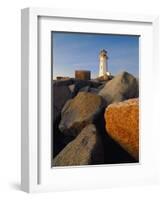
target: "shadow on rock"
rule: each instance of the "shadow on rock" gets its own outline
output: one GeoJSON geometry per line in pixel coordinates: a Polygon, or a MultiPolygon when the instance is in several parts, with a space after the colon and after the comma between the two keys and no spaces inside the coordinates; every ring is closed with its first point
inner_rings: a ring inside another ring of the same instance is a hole
{"type": "Polygon", "coordinates": [[[61,118],[61,116],[59,116],[55,121],[53,124],[52,140],[52,147],[53,157],[55,157],[66,145],[74,139],[75,138],[71,136],[67,136],[60,132],[59,127],[58,129],[61,118]]]}
{"type": "Polygon", "coordinates": [[[106,132],[105,127],[104,113],[104,109],[101,114],[96,120],[95,123],[97,129],[101,137],[103,145],[104,151],[104,164],[114,164],[129,163],[133,163],[137,162],[134,158],[129,155],[125,150],[123,150],[121,146],[117,143],[110,137],[108,135],[106,132]]]}

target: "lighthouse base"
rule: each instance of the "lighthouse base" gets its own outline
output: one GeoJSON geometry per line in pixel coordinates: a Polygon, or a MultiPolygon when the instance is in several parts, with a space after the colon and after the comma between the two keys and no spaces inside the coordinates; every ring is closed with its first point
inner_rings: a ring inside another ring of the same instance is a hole
{"type": "Polygon", "coordinates": [[[109,73],[107,73],[103,75],[98,77],[97,79],[100,81],[107,81],[112,79],[114,77],[109,73]]]}

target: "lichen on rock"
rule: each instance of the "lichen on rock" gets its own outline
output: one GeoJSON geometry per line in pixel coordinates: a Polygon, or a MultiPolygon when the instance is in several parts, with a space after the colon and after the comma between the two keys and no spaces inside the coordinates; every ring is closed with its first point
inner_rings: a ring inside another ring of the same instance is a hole
{"type": "Polygon", "coordinates": [[[135,99],[130,99],[122,102],[116,103],[111,104],[106,108],[105,113],[106,129],[109,136],[110,136],[117,142],[131,155],[137,160],[139,159],[139,99],[137,98],[135,99]]]}

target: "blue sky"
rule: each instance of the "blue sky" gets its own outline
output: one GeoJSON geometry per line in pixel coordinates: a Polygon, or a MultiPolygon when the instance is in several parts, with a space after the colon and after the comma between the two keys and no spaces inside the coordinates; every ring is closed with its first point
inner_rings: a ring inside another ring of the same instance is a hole
{"type": "Polygon", "coordinates": [[[53,42],[52,40],[53,48],[53,77],[60,76],[65,76],[74,77],[74,71],[80,69],[87,70],[91,70],[91,78],[97,77],[99,72],[99,61],[98,56],[101,49],[107,50],[109,58],[108,63],[108,69],[111,74],[115,75],[123,71],[126,71],[138,77],[139,75],[139,36],[116,35],[92,34],[57,32],[53,32],[53,42]]]}

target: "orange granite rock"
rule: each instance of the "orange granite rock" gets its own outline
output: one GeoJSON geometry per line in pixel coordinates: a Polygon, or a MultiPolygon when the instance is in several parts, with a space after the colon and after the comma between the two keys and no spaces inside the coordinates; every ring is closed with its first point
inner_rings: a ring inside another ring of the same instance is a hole
{"type": "Polygon", "coordinates": [[[137,160],[139,160],[139,99],[137,98],[133,98],[135,99],[130,99],[122,102],[110,104],[107,108],[106,107],[105,114],[106,128],[108,135],[112,137],[118,144],[132,156],[137,160]]]}

